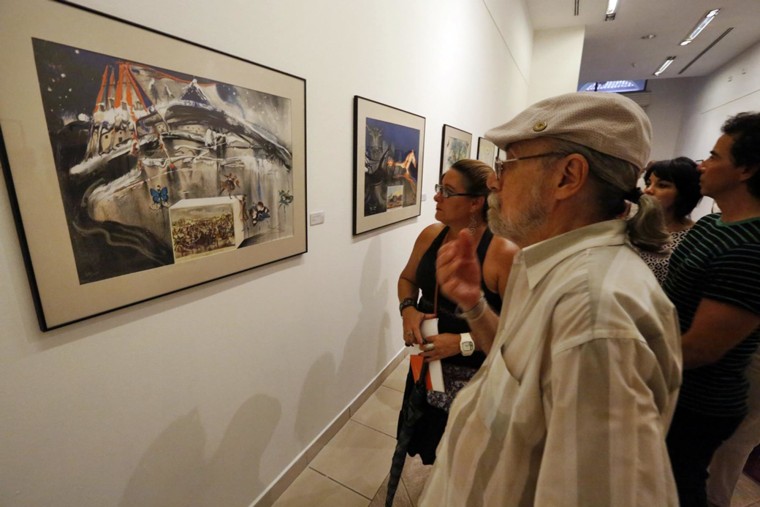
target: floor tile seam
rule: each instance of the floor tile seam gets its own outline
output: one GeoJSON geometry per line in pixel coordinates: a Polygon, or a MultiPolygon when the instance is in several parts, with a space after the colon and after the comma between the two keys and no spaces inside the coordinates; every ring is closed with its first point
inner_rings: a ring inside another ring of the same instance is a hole
{"type": "Polygon", "coordinates": [[[379,387],[384,387],[391,390],[402,393],[404,392],[404,389],[397,389],[394,387],[390,385],[381,384],[379,387]]]}
{"type": "Polygon", "coordinates": [[[394,434],[390,434],[369,425],[361,421],[357,420],[354,420],[352,417],[351,421],[364,427],[372,430],[385,436],[387,436],[395,440],[396,440],[396,435],[394,434]]]}
{"type": "Polygon", "coordinates": [[[342,483],[336,479],[310,466],[309,465],[309,469],[326,478],[336,484],[357,494],[371,502],[372,498],[368,498],[367,496],[360,492],[347,485],[342,483]]]}
{"type": "Polygon", "coordinates": [[[397,389],[389,385],[387,385],[381,384],[376,390],[373,394],[376,394],[379,389],[381,388],[385,388],[393,391],[399,393],[403,393],[404,391],[404,389],[397,389]]]}

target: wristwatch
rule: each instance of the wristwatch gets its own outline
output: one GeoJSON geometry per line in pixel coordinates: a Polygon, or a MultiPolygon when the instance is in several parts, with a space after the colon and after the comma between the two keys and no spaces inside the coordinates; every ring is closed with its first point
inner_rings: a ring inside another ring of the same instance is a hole
{"type": "Polygon", "coordinates": [[[474,342],[469,333],[461,333],[460,336],[460,351],[463,356],[468,356],[472,355],[475,350],[475,346],[474,342]]]}

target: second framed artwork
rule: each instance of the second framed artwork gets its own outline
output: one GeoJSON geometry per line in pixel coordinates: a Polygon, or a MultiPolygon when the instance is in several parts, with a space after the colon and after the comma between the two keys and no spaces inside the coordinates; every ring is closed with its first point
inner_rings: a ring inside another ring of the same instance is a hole
{"type": "Polygon", "coordinates": [[[421,187],[425,126],[425,117],[355,95],[354,100],[354,202],[353,233],[356,235],[420,215],[421,209],[421,187]]]}
{"type": "Polygon", "coordinates": [[[459,160],[471,157],[472,134],[446,124],[443,126],[442,137],[441,162],[440,173],[441,175],[452,165],[459,160]]]}

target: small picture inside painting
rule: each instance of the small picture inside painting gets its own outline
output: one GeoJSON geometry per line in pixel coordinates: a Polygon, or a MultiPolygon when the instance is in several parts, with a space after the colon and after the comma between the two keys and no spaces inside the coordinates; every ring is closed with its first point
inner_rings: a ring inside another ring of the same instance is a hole
{"type": "Polygon", "coordinates": [[[240,201],[236,199],[230,200],[224,197],[199,199],[186,199],[182,200],[170,208],[170,216],[174,262],[180,262],[235,249],[244,239],[244,222],[245,218],[240,201]]]}
{"type": "Polygon", "coordinates": [[[444,125],[442,135],[441,165],[440,174],[442,174],[457,161],[462,159],[471,157],[472,134],[453,127],[449,125],[444,125]]]}

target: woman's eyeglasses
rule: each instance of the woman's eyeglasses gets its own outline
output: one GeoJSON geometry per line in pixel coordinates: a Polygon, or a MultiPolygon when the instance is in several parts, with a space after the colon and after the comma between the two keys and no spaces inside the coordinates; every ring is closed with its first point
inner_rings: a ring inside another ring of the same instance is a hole
{"type": "Polygon", "coordinates": [[[449,190],[441,184],[435,184],[435,193],[440,194],[444,198],[455,197],[459,196],[474,197],[478,197],[482,194],[470,193],[459,193],[449,190]]]}

